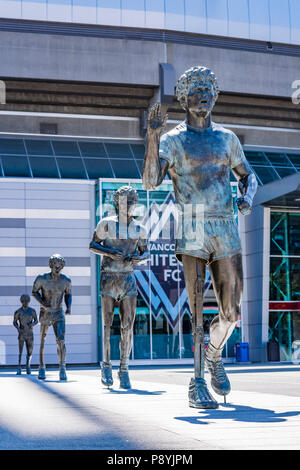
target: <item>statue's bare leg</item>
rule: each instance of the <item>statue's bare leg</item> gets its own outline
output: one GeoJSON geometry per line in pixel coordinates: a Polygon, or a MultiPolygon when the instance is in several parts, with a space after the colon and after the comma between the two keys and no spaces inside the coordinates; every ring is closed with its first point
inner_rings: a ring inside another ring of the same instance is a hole
{"type": "Polygon", "coordinates": [[[26,364],[26,372],[27,374],[31,374],[31,368],[30,366],[32,357],[33,347],[34,344],[33,339],[30,339],[26,340],[26,347],[27,351],[26,364]]]}
{"type": "Polygon", "coordinates": [[[210,265],[210,271],[219,308],[219,315],[214,318],[210,326],[210,341],[206,351],[206,363],[211,374],[211,385],[215,392],[225,397],[230,391],[230,383],[224,369],[223,363],[221,359],[224,346],[231,335],[237,323],[239,314],[242,294],[243,282],[242,257],[240,253],[234,256],[214,261],[210,265]]]}
{"type": "Polygon", "coordinates": [[[21,375],[22,371],[21,363],[22,359],[22,353],[24,344],[24,340],[23,338],[19,338],[19,358],[17,371],[17,375],[21,375]]]}
{"type": "Polygon", "coordinates": [[[38,378],[42,380],[46,378],[46,370],[44,358],[44,349],[46,337],[48,329],[48,326],[43,324],[41,325],[40,334],[40,362],[38,378]]]}
{"type": "Polygon", "coordinates": [[[120,384],[120,388],[130,389],[131,387],[128,370],[128,366],[130,353],[132,348],[133,333],[134,319],[135,321],[136,306],[137,296],[129,296],[120,301],[119,307],[121,326],[120,354],[120,365],[119,372],[120,384]]]}
{"type": "Polygon", "coordinates": [[[102,384],[108,387],[113,385],[112,369],[111,360],[111,351],[110,342],[111,328],[113,320],[115,301],[113,298],[106,296],[102,296],[101,299],[102,309],[102,313],[104,324],[104,343],[103,360],[101,366],[101,380],[102,384]]]}
{"type": "Polygon", "coordinates": [[[202,408],[217,408],[218,404],[213,398],[208,390],[204,377],[204,343],[203,320],[203,296],[205,277],[206,261],[189,255],[182,255],[182,259],[184,270],[185,283],[188,295],[190,308],[192,316],[192,325],[194,345],[194,365],[195,377],[191,379],[189,389],[189,403],[191,407],[202,408]]]}
{"type": "Polygon", "coordinates": [[[66,357],[65,334],[65,320],[60,320],[62,321],[58,321],[53,324],[53,329],[55,334],[57,345],[57,351],[59,363],[59,376],[60,380],[67,380],[66,371],[66,357]]]}

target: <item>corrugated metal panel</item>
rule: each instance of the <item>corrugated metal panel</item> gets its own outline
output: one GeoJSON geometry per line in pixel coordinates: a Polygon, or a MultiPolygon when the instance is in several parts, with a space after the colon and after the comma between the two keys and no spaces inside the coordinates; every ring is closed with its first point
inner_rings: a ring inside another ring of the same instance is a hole
{"type": "Polygon", "coordinates": [[[300,57],[300,46],[251,40],[243,39],[235,39],[227,37],[213,36],[187,33],[183,32],[168,31],[144,29],[118,27],[66,24],[32,21],[20,21],[16,20],[0,19],[0,31],[8,31],[30,33],[63,35],[74,36],[93,37],[132,40],[138,40],[176,43],[236,50],[242,50],[247,51],[300,57]]]}

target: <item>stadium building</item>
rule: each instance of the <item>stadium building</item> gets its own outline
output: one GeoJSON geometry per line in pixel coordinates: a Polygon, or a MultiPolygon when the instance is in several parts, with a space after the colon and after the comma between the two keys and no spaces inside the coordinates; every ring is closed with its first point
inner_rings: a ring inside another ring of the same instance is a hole
{"type": "MultiPolygon", "coordinates": [[[[94,364],[102,360],[102,337],[101,304],[99,293],[99,259],[89,251],[89,243],[98,218],[102,216],[114,190],[126,182],[134,185],[150,217],[151,235],[150,243],[151,263],[136,273],[139,290],[132,359],[135,364],[191,362],[193,357],[190,318],[181,266],[175,261],[172,232],[168,241],[155,227],[160,214],[168,227],[172,226],[174,203],[172,186],[168,178],[157,191],[144,192],[141,181],[147,109],[158,100],[169,114],[168,130],[184,119],[184,114],[174,96],[174,87],[179,76],[192,65],[204,65],[212,69],[218,78],[221,91],[212,118],[237,134],[259,183],[252,214],[246,217],[237,215],[242,242],[245,280],[241,319],[224,353],[226,361],[235,361],[235,343],[249,343],[250,361],[280,360],[289,361],[300,337],[300,8],[299,0],[0,0],[0,354],[0,365],[17,364],[17,333],[12,324],[14,311],[18,308],[20,295],[31,290],[36,275],[48,271],[48,257],[59,252],[66,258],[65,273],[73,279],[73,311],[67,322],[67,360],[69,364],[94,364]]],[[[206,324],[219,312],[208,275],[206,282],[204,313],[206,324]]],[[[49,331],[45,350],[47,364],[57,363],[55,336],[49,331]]],[[[112,330],[113,359],[118,359],[119,321],[117,308],[112,330]]],[[[39,326],[35,326],[34,364],[38,364],[39,326]]],[[[237,194],[237,185],[232,178],[233,199],[237,194]]],[[[38,310],[38,305],[32,297],[30,305],[38,310]]]]}

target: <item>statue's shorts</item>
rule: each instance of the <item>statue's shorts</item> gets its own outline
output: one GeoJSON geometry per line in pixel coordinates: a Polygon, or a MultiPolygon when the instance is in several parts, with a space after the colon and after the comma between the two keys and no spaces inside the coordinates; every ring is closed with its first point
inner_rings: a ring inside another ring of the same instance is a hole
{"type": "Polygon", "coordinates": [[[61,310],[54,312],[46,312],[41,310],[39,318],[40,325],[49,326],[53,325],[58,322],[65,321],[65,315],[63,310],[61,310]]]}
{"type": "Polygon", "coordinates": [[[119,301],[127,297],[136,296],[138,295],[136,281],[135,277],[134,272],[128,272],[120,273],[108,272],[102,271],[100,277],[100,295],[107,296],[119,301]]]}
{"type": "Polygon", "coordinates": [[[34,337],[32,329],[27,329],[29,330],[21,330],[19,334],[18,339],[19,341],[22,340],[26,342],[27,341],[33,341],[34,339],[34,337]]]}
{"type": "Polygon", "coordinates": [[[216,260],[226,258],[241,253],[241,244],[239,235],[237,225],[233,217],[227,218],[220,218],[212,218],[204,219],[204,221],[197,222],[197,230],[193,232],[195,236],[191,236],[192,231],[183,230],[183,237],[176,239],[176,246],[175,250],[177,259],[181,262],[181,255],[183,254],[197,257],[206,260],[208,264],[216,260]]]}

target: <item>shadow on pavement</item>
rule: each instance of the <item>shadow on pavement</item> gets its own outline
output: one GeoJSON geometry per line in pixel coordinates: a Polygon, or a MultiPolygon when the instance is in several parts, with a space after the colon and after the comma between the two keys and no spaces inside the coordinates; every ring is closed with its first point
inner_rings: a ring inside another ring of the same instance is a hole
{"type": "MultiPolygon", "coordinates": [[[[236,369],[231,365],[224,364],[227,373],[230,374],[243,374],[247,373],[248,374],[252,373],[283,372],[298,372],[300,371],[300,367],[288,367],[280,368],[282,367],[254,368],[246,367],[243,369],[236,368],[236,369]]],[[[189,370],[172,370],[172,373],[179,374],[184,373],[188,373],[191,371],[189,370]]],[[[241,366],[242,368],[242,363],[241,366]]]]}
{"type": "Polygon", "coordinates": [[[146,390],[132,389],[134,388],[127,390],[117,390],[110,388],[109,387],[109,391],[112,393],[119,394],[128,394],[147,395],[160,395],[164,393],[166,393],[166,391],[153,391],[153,392],[146,390]]]}
{"type": "Polygon", "coordinates": [[[199,416],[174,417],[174,419],[188,422],[192,424],[212,424],[208,421],[206,419],[214,421],[219,420],[232,420],[238,422],[265,423],[278,423],[286,421],[290,417],[300,415],[300,411],[293,411],[281,413],[277,413],[273,410],[270,409],[258,408],[242,405],[227,404],[222,406],[221,404],[219,409],[211,410],[199,410],[199,416]]]}
{"type": "MultiPolygon", "coordinates": [[[[89,410],[88,406],[83,406],[77,401],[71,398],[62,392],[52,389],[48,386],[57,381],[53,380],[46,381],[37,379],[37,375],[28,375],[24,374],[23,379],[30,381],[33,385],[38,387],[45,392],[59,400],[63,406],[71,409],[80,416],[86,422],[93,424],[95,429],[84,434],[79,434],[72,435],[74,430],[71,425],[69,429],[67,422],[65,431],[63,435],[55,436],[46,434],[34,435],[30,435],[30,424],[28,429],[29,431],[27,436],[8,424],[6,425],[0,421],[0,449],[32,449],[36,450],[41,449],[82,449],[138,449],[142,447],[130,433],[125,434],[123,425],[117,426],[113,429],[110,417],[110,413],[105,410],[94,405],[98,409],[98,413],[94,413],[89,410]],[[68,430],[70,430],[70,434],[68,436],[68,430]],[[99,418],[99,410],[101,414],[99,418]]],[[[15,374],[0,374],[0,377],[11,377],[15,378],[15,374]]],[[[58,383],[69,383],[72,381],[60,382],[58,383]]],[[[66,390],[65,387],[61,390],[66,390]]]]}

